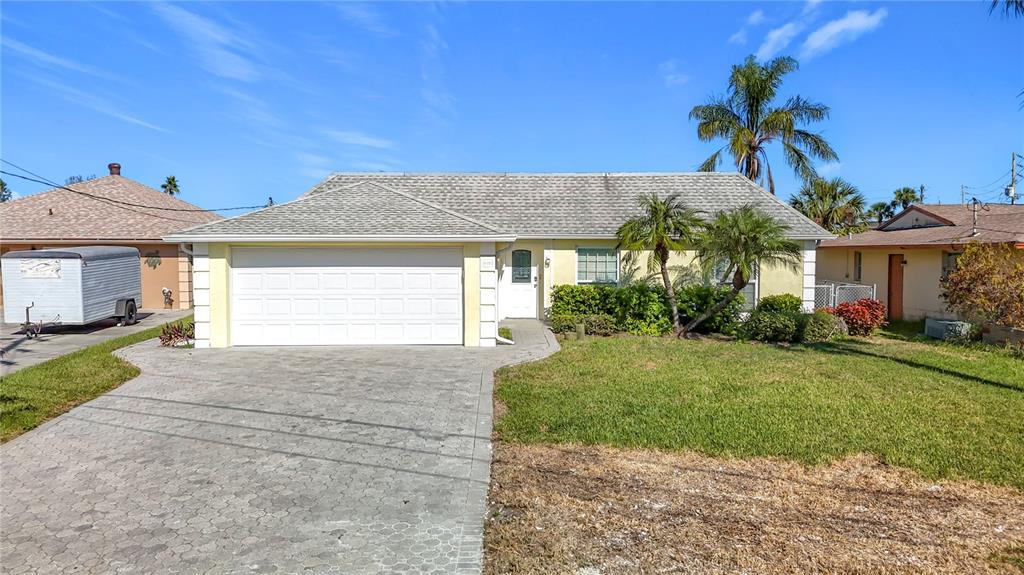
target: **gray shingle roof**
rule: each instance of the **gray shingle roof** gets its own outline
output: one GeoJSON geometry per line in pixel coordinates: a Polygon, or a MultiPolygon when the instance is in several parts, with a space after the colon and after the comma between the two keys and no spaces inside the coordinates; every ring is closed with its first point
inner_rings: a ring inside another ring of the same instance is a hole
{"type": "Polygon", "coordinates": [[[242,234],[381,235],[492,235],[498,232],[520,236],[566,237],[576,236],[613,237],[621,223],[638,214],[637,196],[654,191],[663,197],[677,192],[685,204],[707,215],[746,204],[754,205],[790,227],[791,237],[810,239],[830,238],[834,236],[735,171],[706,173],[438,173],[412,174],[384,173],[334,173],[294,202],[191,229],[186,235],[242,234]]]}

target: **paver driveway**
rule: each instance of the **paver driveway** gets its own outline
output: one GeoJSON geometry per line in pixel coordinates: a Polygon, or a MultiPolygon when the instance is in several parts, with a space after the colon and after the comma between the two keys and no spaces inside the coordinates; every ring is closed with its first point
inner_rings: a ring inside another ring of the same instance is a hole
{"type": "Polygon", "coordinates": [[[555,351],[557,344],[535,321],[514,325],[518,345],[491,349],[451,347],[355,348],[241,348],[222,350],[171,350],[148,343],[122,350],[123,356],[143,369],[140,377],[1,447],[2,491],[0,498],[0,558],[4,572],[101,573],[306,573],[479,572],[490,454],[492,370],[499,365],[539,358],[555,351]]]}

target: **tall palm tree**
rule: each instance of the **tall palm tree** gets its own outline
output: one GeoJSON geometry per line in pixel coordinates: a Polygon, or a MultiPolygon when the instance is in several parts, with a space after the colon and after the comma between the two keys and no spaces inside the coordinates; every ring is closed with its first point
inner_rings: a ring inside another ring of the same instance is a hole
{"type": "Polygon", "coordinates": [[[678,194],[673,194],[664,199],[653,193],[639,196],[638,200],[642,213],[622,224],[617,231],[620,249],[628,250],[633,253],[644,251],[650,252],[647,264],[650,272],[660,271],[662,281],[665,287],[671,309],[673,326],[677,332],[680,328],[680,323],[674,287],[669,275],[669,259],[672,252],[681,251],[692,245],[701,222],[695,211],[685,206],[681,201],[678,194]]]}
{"type": "Polygon", "coordinates": [[[843,234],[863,231],[865,200],[863,195],[851,184],[838,177],[829,180],[818,178],[805,183],[797,195],[791,198],[789,204],[824,228],[838,234],[843,234]]]}
{"type": "Polygon", "coordinates": [[[179,194],[180,190],[177,182],[175,176],[171,175],[166,178],[165,182],[161,185],[161,189],[170,196],[174,196],[179,194]]]}
{"type": "Polygon", "coordinates": [[[710,276],[719,264],[724,263],[727,269],[720,280],[731,283],[731,290],[727,297],[688,322],[680,331],[680,335],[687,333],[729,305],[748,284],[758,264],[777,264],[797,270],[801,265],[800,246],[785,236],[789,228],[753,206],[747,205],[735,209],[719,212],[712,221],[705,224],[697,239],[697,259],[704,273],[710,276]]]}
{"type": "Polygon", "coordinates": [[[898,209],[906,209],[912,204],[920,201],[920,195],[917,189],[910,187],[902,187],[894,191],[891,206],[894,212],[898,209]]]}
{"type": "Polygon", "coordinates": [[[720,162],[722,153],[726,151],[731,155],[739,171],[750,179],[767,185],[770,192],[775,194],[775,185],[767,155],[767,146],[774,141],[781,142],[786,163],[803,179],[807,180],[817,176],[811,158],[829,162],[838,160],[837,154],[820,134],[805,130],[802,126],[826,119],[829,113],[828,106],[810,102],[799,96],[794,96],[778,107],[774,102],[785,75],[797,69],[799,64],[792,57],[780,57],[760,65],[753,56],[749,56],[742,65],[733,65],[727,96],[713,98],[708,104],[695,106],[689,114],[690,119],[698,120],[697,136],[702,141],[725,139],[727,143],[699,166],[699,171],[714,171],[720,162]]]}
{"type": "Polygon", "coordinates": [[[1002,12],[1004,17],[1024,17],[1024,0],[992,0],[989,11],[992,13],[997,11],[1002,12]]]}
{"type": "Polygon", "coordinates": [[[865,215],[869,218],[876,219],[879,224],[895,215],[894,209],[890,203],[886,202],[877,202],[869,206],[865,215]]]}

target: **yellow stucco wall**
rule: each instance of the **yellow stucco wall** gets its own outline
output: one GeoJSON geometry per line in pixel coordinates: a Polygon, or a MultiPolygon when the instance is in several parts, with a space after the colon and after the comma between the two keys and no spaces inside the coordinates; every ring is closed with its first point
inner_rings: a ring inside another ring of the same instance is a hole
{"type": "Polygon", "coordinates": [[[825,280],[855,282],[854,271],[854,252],[862,252],[862,277],[857,283],[876,285],[877,298],[888,306],[888,262],[890,254],[902,254],[906,261],[903,273],[903,297],[904,319],[915,320],[927,317],[936,318],[956,318],[955,314],[949,312],[941,298],[940,281],[942,274],[942,262],[944,251],[940,249],[902,249],[898,248],[850,249],[825,248],[818,250],[817,278],[825,280]]]}
{"type": "Polygon", "coordinates": [[[210,346],[217,348],[226,347],[230,345],[230,256],[230,246],[223,244],[209,244],[210,308],[210,346]]]}
{"type": "Polygon", "coordinates": [[[464,346],[476,347],[480,345],[480,244],[465,244],[463,248],[463,280],[464,308],[463,312],[464,318],[464,346]]]}
{"type": "MultiPolygon", "coordinates": [[[[557,285],[576,283],[576,248],[601,247],[614,248],[617,243],[613,240],[553,240],[552,245],[553,253],[551,269],[547,270],[553,279],[550,284],[545,283],[545,306],[550,305],[550,289],[557,285]]],[[[802,266],[792,267],[765,264],[760,271],[759,292],[761,296],[788,293],[802,298],[803,271],[802,266]]],[[[673,276],[678,273],[694,274],[696,280],[700,275],[695,259],[695,251],[672,253],[669,263],[673,276]]],[[[649,252],[643,251],[636,254],[633,265],[638,266],[636,277],[643,277],[649,273],[647,265],[649,252]]],[[[624,251],[620,256],[620,263],[625,255],[624,251]]],[[[518,247],[518,241],[514,247],[518,247]]]]}

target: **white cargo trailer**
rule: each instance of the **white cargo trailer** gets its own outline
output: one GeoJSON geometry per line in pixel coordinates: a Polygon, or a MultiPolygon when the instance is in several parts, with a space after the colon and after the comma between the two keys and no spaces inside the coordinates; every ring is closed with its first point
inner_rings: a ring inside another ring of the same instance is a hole
{"type": "Polygon", "coordinates": [[[89,246],[7,252],[1,257],[4,299],[4,323],[23,323],[27,336],[34,337],[46,324],[83,325],[111,317],[117,318],[125,326],[136,322],[137,305],[141,300],[141,274],[139,252],[136,248],[116,246],[89,246]]]}

